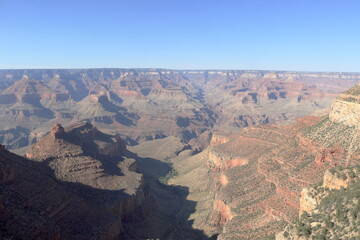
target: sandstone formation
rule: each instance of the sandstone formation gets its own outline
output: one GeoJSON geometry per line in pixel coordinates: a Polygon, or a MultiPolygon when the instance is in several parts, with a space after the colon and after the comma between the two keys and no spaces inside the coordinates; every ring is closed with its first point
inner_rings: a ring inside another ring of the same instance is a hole
{"type": "Polygon", "coordinates": [[[346,173],[344,178],[341,178],[335,174],[333,174],[329,171],[326,171],[324,175],[323,183],[323,187],[331,190],[334,189],[338,190],[342,188],[347,188],[349,184],[350,181],[353,180],[352,178],[348,177],[346,173]]]}
{"type": "Polygon", "coordinates": [[[327,170],[324,175],[323,184],[316,184],[304,189],[301,194],[300,204],[299,219],[295,222],[293,222],[286,226],[285,230],[275,235],[277,240],[291,239],[295,240],[300,239],[335,239],[358,238],[360,233],[356,230],[359,222],[358,213],[360,209],[360,204],[358,196],[360,192],[359,185],[359,166],[355,167],[345,168],[340,167],[327,170]]]}
{"type": "Polygon", "coordinates": [[[189,142],[193,148],[204,149],[209,141],[209,131],[215,129],[225,133],[258,123],[272,123],[278,121],[286,122],[328,106],[334,97],[359,81],[359,75],[352,73],[329,73],[246,71],[183,71],[156,69],[104,69],[62,70],[0,70],[0,130],[0,141],[8,148],[14,149],[28,146],[47,133],[48,129],[56,122],[66,125],[75,123],[82,120],[89,120],[101,130],[112,134],[121,133],[128,144],[135,144],[149,140],[173,136],[179,137],[185,142],[189,142]],[[200,138],[201,142],[194,140],[200,138]]]}
{"type": "MultiPolygon", "coordinates": [[[[37,143],[31,146],[26,153],[26,157],[35,161],[44,162],[53,170],[57,179],[68,182],[80,183],[97,189],[112,190],[122,190],[129,195],[137,195],[138,191],[142,192],[142,176],[134,171],[135,167],[135,159],[122,158],[126,150],[126,146],[122,140],[118,137],[113,137],[99,131],[88,122],[81,122],[65,129],[59,124],[54,124],[49,134],[40,139],[37,143]]],[[[140,205],[144,199],[143,192],[138,200],[140,205]]]]}
{"type": "Polygon", "coordinates": [[[57,239],[73,239],[80,235],[87,239],[113,239],[121,236],[130,239],[205,239],[210,237],[220,239],[266,239],[280,231],[301,213],[311,211],[319,205],[309,186],[320,181],[325,173],[324,187],[342,190],[349,182],[326,170],[341,166],[349,168],[358,165],[360,160],[359,107],[359,85],[340,95],[332,105],[330,113],[297,118],[328,107],[335,96],[360,79],[356,73],[322,73],[265,71],[179,71],[156,69],[90,69],[86,70],[0,70],[0,121],[0,140],[10,148],[18,148],[33,144],[25,154],[31,161],[12,155],[1,147],[0,151],[34,170],[24,174],[5,164],[1,168],[2,190],[12,198],[23,197],[14,205],[5,196],[0,199],[0,211],[4,211],[2,226],[6,231],[2,237],[11,237],[19,226],[13,223],[34,222],[23,232],[19,232],[19,239],[33,232],[32,238],[57,239]],[[23,180],[11,186],[16,179],[30,179],[38,177],[55,189],[49,191],[58,199],[53,210],[49,206],[53,196],[45,194],[49,186],[36,181],[30,186],[23,180]],[[34,217],[21,221],[27,198],[34,200],[29,211],[34,211],[34,217]],[[92,206],[100,222],[90,223],[94,215],[85,215],[92,206]],[[31,195],[38,192],[45,195],[43,202],[31,195]],[[74,199],[70,206],[66,205],[66,198],[74,199]],[[83,218],[87,218],[83,225],[76,222],[83,218]],[[125,142],[134,146],[126,149],[125,142]],[[69,224],[75,225],[65,231],[69,224]],[[32,193],[26,192],[27,187],[32,193]]]}
{"type": "Polygon", "coordinates": [[[313,211],[318,204],[318,200],[313,195],[311,189],[305,188],[304,188],[301,193],[300,204],[299,214],[300,216],[305,212],[309,212],[313,211]]]}
{"type": "MultiPolygon", "coordinates": [[[[339,190],[342,188],[346,189],[350,183],[354,182],[357,175],[358,174],[356,168],[352,177],[349,176],[350,170],[342,170],[341,173],[332,169],[331,171],[327,170],[324,175],[321,188],[329,190],[339,190]]],[[[314,209],[318,206],[321,200],[325,197],[324,193],[319,193],[318,188],[311,187],[309,188],[304,188],[301,193],[300,203],[299,216],[302,216],[303,212],[312,213],[314,209]]]]}
{"type": "Polygon", "coordinates": [[[350,126],[354,127],[359,128],[360,124],[360,95],[359,97],[360,91],[360,83],[354,87],[339,96],[335,101],[332,106],[332,110],[329,116],[330,120],[337,123],[341,123],[350,126]]]}
{"type": "MultiPolygon", "coordinates": [[[[351,99],[358,97],[358,85],[348,91],[354,94],[352,98],[345,101],[342,94],[334,103],[329,115],[304,117],[289,125],[257,125],[246,128],[238,133],[221,138],[215,134],[207,150],[203,152],[202,165],[186,172],[173,179],[172,183],[188,186],[193,186],[188,198],[195,198],[207,193],[211,199],[198,199],[198,211],[211,201],[213,211],[206,211],[207,221],[201,220],[198,215],[194,214],[194,227],[202,228],[210,235],[217,231],[222,232],[217,239],[262,239],[281,230],[301,213],[310,211],[318,205],[319,200],[314,197],[313,190],[306,188],[312,184],[320,182],[324,176],[324,187],[330,189],[347,188],[350,177],[346,175],[341,178],[326,170],[336,167],[342,166],[351,168],[360,164],[359,134],[359,124],[352,120],[350,125],[348,110],[348,105],[356,104],[351,99]],[[208,168],[198,178],[210,178],[210,181],[205,181],[201,187],[186,181],[184,177],[199,173],[201,168],[208,168]],[[339,105],[338,101],[343,101],[343,105],[339,105]]],[[[180,161],[175,165],[175,169],[184,169],[180,161]]],[[[356,111],[352,111],[351,119],[357,119],[356,111]]],[[[196,161],[194,156],[191,161],[196,161]]]]}
{"type": "Polygon", "coordinates": [[[125,157],[126,147],[122,139],[117,136],[113,137],[99,131],[88,122],[81,122],[65,129],[59,124],[54,124],[49,134],[40,139],[29,148],[26,156],[34,161],[22,158],[8,152],[2,146],[0,159],[5,162],[1,165],[2,200],[2,227],[6,236],[15,236],[20,239],[117,239],[121,236],[127,237],[126,226],[136,221],[143,219],[149,207],[148,200],[149,194],[144,182],[142,174],[136,172],[136,166],[135,159],[125,157]],[[16,233],[16,228],[20,228],[23,230],[16,233]],[[12,210],[16,213],[11,215],[12,210]]]}
{"type": "Polygon", "coordinates": [[[94,190],[83,184],[72,184],[59,181],[52,176],[52,171],[46,166],[37,162],[31,161],[6,151],[2,146],[0,153],[0,192],[0,220],[0,238],[7,239],[117,239],[123,230],[123,220],[121,216],[109,211],[96,201],[101,197],[104,198],[114,195],[123,194],[119,191],[115,194],[102,190],[94,190]],[[87,192],[88,196],[82,193],[87,192]]]}

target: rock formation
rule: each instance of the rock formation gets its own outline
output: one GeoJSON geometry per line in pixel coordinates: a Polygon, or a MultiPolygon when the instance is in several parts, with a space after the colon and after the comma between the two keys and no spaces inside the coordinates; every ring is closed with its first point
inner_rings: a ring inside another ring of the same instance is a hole
{"type": "MultiPolygon", "coordinates": [[[[28,164],[34,165],[34,176],[45,174],[56,190],[58,184],[67,195],[58,199],[65,199],[73,195],[80,218],[89,209],[87,205],[94,206],[102,221],[98,229],[89,223],[89,234],[99,238],[110,239],[130,229],[133,233],[139,226],[145,231],[134,235],[140,239],[161,236],[171,239],[176,233],[187,238],[202,235],[192,229],[204,230],[208,236],[219,234],[218,239],[261,239],[277,233],[302,212],[312,211],[318,204],[308,186],[320,181],[323,175],[327,176],[324,183],[327,188],[341,189],[348,186],[347,181],[326,171],[335,167],[344,166],[350,168],[359,164],[360,157],[359,110],[359,85],[339,96],[332,105],[330,114],[295,118],[329,106],[332,99],[347,86],[359,80],[360,76],[350,73],[313,73],[250,71],[178,71],[155,69],[144,70],[124,69],[92,69],[88,70],[28,70],[0,71],[0,77],[3,81],[0,98],[1,122],[0,140],[10,147],[23,147],[34,142],[25,155],[34,161],[28,164]],[[161,204],[153,208],[158,210],[154,216],[131,225],[128,223],[144,216],[149,188],[161,204]],[[154,139],[161,139],[136,146],[128,152],[121,138],[100,132],[98,128],[109,133],[120,133],[128,143],[134,144],[154,139]],[[167,175],[173,177],[161,185],[158,179],[167,175]],[[208,146],[206,150],[194,155],[196,151],[208,146]],[[139,174],[135,162],[140,163],[139,174]],[[81,209],[82,200],[86,203],[81,209]],[[273,125],[274,121],[282,125],[273,125]],[[161,231],[160,236],[154,231],[161,231]],[[52,125],[50,133],[46,134],[52,125]]],[[[69,207],[58,204],[54,213],[47,213],[47,209],[35,208],[36,213],[45,211],[45,220],[38,215],[34,217],[35,237],[74,239],[74,233],[88,231],[70,228],[68,235],[58,235],[69,223],[61,218],[66,217],[72,223],[76,221],[66,215],[69,207]],[[47,221],[54,221],[47,228],[43,225],[47,221]]],[[[22,187],[9,185],[17,173],[5,167],[1,170],[4,188],[22,194],[22,187]]],[[[10,205],[9,199],[1,200],[0,209],[9,209],[4,218],[9,219],[16,206],[27,206],[24,199],[16,205],[10,205]]],[[[6,237],[10,236],[18,226],[6,221],[6,237]]],[[[40,190],[33,185],[31,192],[46,191],[46,187],[40,190]]],[[[48,207],[50,200],[45,200],[43,206],[48,207]]],[[[32,231],[26,230],[19,238],[32,231]]],[[[27,186],[23,180],[18,186],[27,186]]],[[[15,156],[3,150],[11,158],[15,156]]],[[[29,160],[17,157],[25,162],[29,160]]]]}
{"type": "Polygon", "coordinates": [[[120,235],[126,235],[125,226],[136,220],[143,219],[148,208],[147,198],[149,197],[142,175],[136,172],[135,160],[124,157],[126,146],[119,136],[114,137],[100,132],[88,122],[83,122],[64,129],[60,124],[54,124],[49,134],[45,136],[29,148],[26,156],[34,161],[15,156],[1,147],[0,158],[2,162],[0,172],[1,186],[1,221],[4,237],[13,237],[21,239],[119,239],[120,235]],[[22,230],[17,232],[17,228],[22,230]]]}
{"type": "Polygon", "coordinates": [[[95,198],[101,195],[108,196],[110,193],[103,191],[93,191],[86,186],[81,184],[71,184],[59,181],[52,176],[52,171],[43,164],[20,157],[5,150],[2,145],[0,152],[0,197],[0,226],[1,230],[0,234],[0,238],[5,239],[118,239],[118,237],[124,229],[121,216],[107,210],[91,198],[85,198],[82,192],[86,191],[90,194],[93,192],[95,198]]]}
{"type": "Polygon", "coordinates": [[[52,168],[57,178],[63,181],[81,183],[98,189],[115,190],[127,189],[127,194],[135,194],[141,186],[142,179],[141,175],[129,170],[130,166],[135,164],[134,160],[122,158],[126,149],[126,147],[122,140],[103,133],[99,131],[88,122],[82,122],[78,124],[70,127],[65,130],[60,124],[54,124],[49,134],[42,138],[28,149],[26,156],[35,161],[46,162],[49,167],[52,168]],[[133,182],[130,187],[129,181],[133,182]]]}
{"type": "Polygon", "coordinates": [[[86,69],[82,70],[0,70],[0,130],[0,142],[10,149],[25,147],[35,142],[47,132],[55,121],[65,125],[75,123],[82,120],[89,120],[101,130],[111,134],[121,133],[129,145],[168,136],[176,136],[189,143],[195,148],[204,149],[209,141],[209,131],[215,129],[220,132],[228,132],[258,123],[272,123],[278,121],[286,122],[328,106],[334,97],[354,84],[359,80],[359,75],[351,73],[325,73],[249,71],[182,71],[155,69],[86,69]],[[200,143],[194,140],[198,137],[202,139],[200,143]]]}
{"type": "MultiPolygon", "coordinates": [[[[189,197],[205,194],[212,196],[213,211],[207,211],[208,221],[204,222],[194,214],[194,226],[204,229],[210,234],[221,229],[218,239],[260,239],[276,233],[284,228],[286,224],[297,218],[300,213],[310,211],[318,205],[319,201],[307,187],[312,184],[320,182],[324,176],[324,187],[328,189],[340,189],[348,186],[349,175],[339,177],[326,170],[341,166],[349,167],[356,166],[360,164],[359,134],[356,111],[348,112],[349,105],[358,104],[351,100],[345,100],[341,94],[335,101],[329,115],[304,117],[289,125],[256,125],[245,129],[236,134],[228,135],[223,140],[215,135],[207,150],[200,154],[206,154],[206,162],[202,163],[207,167],[208,171],[203,173],[210,181],[200,187],[195,187],[189,197]],[[344,102],[340,106],[339,101],[344,102]]],[[[187,173],[172,180],[173,184],[182,184],[190,187],[193,183],[186,182],[184,178],[192,173],[187,173]]],[[[353,94],[351,99],[357,98],[359,84],[347,92],[353,94]]],[[[198,199],[199,209],[208,204],[209,200],[198,199]]],[[[192,171],[198,172],[201,170],[195,167],[192,171]]],[[[181,162],[174,167],[182,168],[181,162]]]]}
{"type": "Polygon", "coordinates": [[[299,219],[295,222],[293,222],[286,226],[285,230],[275,235],[277,240],[294,239],[338,239],[355,238],[360,236],[357,230],[359,219],[358,215],[360,208],[360,204],[358,196],[360,192],[359,186],[359,166],[348,168],[334,168],[326,172],[323,180],[323,184],[316,184],[304,189],[301,193],[299,219]]]}

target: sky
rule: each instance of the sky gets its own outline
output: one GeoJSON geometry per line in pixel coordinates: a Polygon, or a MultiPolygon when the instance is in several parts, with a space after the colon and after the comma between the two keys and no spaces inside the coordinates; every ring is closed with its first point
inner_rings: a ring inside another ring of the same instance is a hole
{"type": "Polygon", "coordinates": [[[0,69],[17,68],[157,68],[180,69],[233,69],[360,72],[360,1],[354,0],[131,0],[0,0],[0,69]]]}

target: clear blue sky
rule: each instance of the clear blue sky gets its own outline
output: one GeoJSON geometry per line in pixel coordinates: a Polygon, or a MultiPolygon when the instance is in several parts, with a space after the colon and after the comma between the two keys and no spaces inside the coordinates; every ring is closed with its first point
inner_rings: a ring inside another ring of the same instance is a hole
{"type": "Polygon", "coordinates": [[[355,0],[206,0],[20,0],[0,0],[0,68],[59,68],[130,67],[186,69],[260,69],[283,70],[335,71],[360,71],[360,1],[355,0]]]}

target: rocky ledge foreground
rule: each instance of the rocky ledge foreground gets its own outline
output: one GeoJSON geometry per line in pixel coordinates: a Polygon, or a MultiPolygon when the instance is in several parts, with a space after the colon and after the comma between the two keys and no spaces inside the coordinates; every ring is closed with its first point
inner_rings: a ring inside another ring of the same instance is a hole
{"type": "Polygon", "coordinates": [[[359,174],[360,166],[348,168],[339,167],[326,171],[322,183],[316,184],[304,189],[301,193],[299,219],[288,225],[283,232],[276,234],[276,240],[283,240],[287,239],[292,240],[323,239],[358,239],[360,236],[358,229],[360,221],[359,211],[360,213],[360,178],[359,174]]]}

